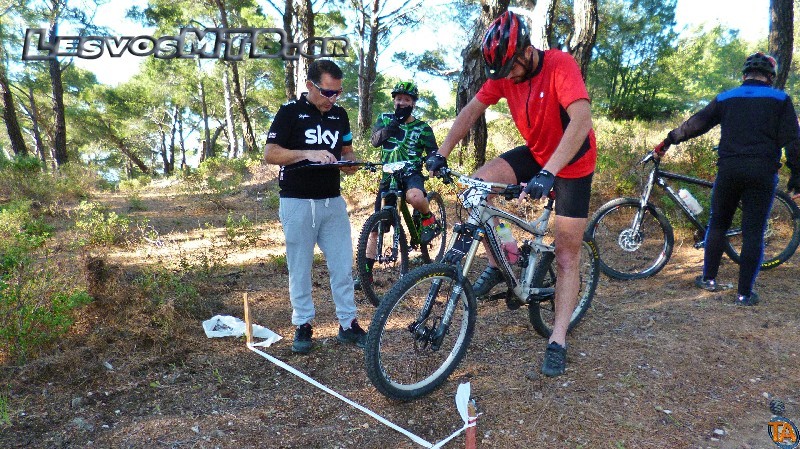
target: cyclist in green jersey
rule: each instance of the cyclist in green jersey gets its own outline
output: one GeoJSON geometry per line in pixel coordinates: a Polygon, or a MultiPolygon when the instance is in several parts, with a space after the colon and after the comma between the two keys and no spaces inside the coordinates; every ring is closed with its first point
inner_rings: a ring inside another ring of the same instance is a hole
{"type": "MultiPolygon", "coordinates": [[[[425,122],[413,116],[412,112],[418,99],[418,88],[414,82],[397,82],[391,93],[396,111],[381,114],[373,128],[371,142],[374,147],[382,147],[381,156],[381,163],[410,161],[415,163],[415,168],[407,172],[403,178],[406,202],[421,213],[422,222],[421,239],[423,243],[428,243],[442,231],[437,218],[430,212],[429,203],[426,197],[422,167],[426,158],[435,152],[438,148],[432,128],[425,122]]],[[[381,182],[375,205],[376,213],[382,206],[382,195],[389,187],[389,176],[385,174],[381,182]]],[[[368,251],[367,257],[369,264],[375,263],[368,251]]]]}

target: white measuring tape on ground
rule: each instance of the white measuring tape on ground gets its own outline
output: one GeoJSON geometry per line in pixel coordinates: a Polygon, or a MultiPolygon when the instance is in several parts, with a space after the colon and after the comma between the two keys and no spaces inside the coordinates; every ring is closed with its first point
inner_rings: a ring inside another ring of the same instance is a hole
{"type": "Polygon", "coordinates": [[[423,447],[436,449],[441,447],[467,429],[476,425],[473,419],[471,423],[467,412],[470,393],[470,383],[459,384],[455,400],[460,415],[465,424],[462,428],[458,430],[445,439],[435,444],[431,443],[407,430],[395,424],[374,412],[359,404],[354,402],[349,399],[282,361],[258,349],[252,344],[247,344],[248,348],[278,366],[302,379],[320,389],[368,415],[385,425],[403,434],[416,443],[423,447]]]}
{"type": "Polygon", "coordinates": [[[264,327],[250,323],[248,300],[245,292],[244,301],[245,320],[243,321],[235,317],[218,315],[202,323],[208,338],[232,336],[237,337],[247,335],[247,348],[263,357],[274,364],[370,416],[381,423],[403,434],[416,443],[426,448],[441,448],[445,444],[467,429],[476,425],[476,417],[469,417],[468,407],[471,389],[469,382],[460,384],[457,390],[455,400],[458,411],[464,423],[463,427],[438,443],[434,444],[391,422],[363,406],[354,402],[277,358],[257,349],[257,346],[268,346],[281,339],[280,335],[264,327]],[[252,337],[266,339],[257,343],[252,343],[252,337]]]}

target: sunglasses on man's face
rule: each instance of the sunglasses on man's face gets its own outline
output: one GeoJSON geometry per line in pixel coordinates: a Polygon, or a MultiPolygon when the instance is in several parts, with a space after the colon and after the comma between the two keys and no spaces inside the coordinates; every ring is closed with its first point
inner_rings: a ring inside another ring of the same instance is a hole
{"type": "Polygon", "coordinates": [[[343,90],[343,89],[334,90],[328,89],[324,89],[322,88],[314,82],[310,81],[312,85],[318,89],[321,95],[327,98],[331,98],[340,96],[342,94],[343,90]]]}

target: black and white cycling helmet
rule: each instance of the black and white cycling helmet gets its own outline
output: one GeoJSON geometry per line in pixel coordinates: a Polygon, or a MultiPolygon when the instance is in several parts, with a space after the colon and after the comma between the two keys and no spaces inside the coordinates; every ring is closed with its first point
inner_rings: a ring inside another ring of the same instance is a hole
{"type": "Polygon", "coordinates": [[[773,57],[761,52],[757,52],[749,56],[748,56],[743,66],[742,73],[746,75],[747,73],[755,71],[760,72],[770,77],[770,79],[776,75],[777,63],[773,57]]]}

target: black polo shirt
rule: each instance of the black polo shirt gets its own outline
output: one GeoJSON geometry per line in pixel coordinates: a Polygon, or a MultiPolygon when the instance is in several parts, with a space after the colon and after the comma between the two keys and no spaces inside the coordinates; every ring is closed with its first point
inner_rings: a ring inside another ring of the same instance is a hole
{"type": "MultiPolygon", "coordinates": [[[[328,111],[323,113],[307,100],[307,93],[303,93],[299,99],[290,101],[279,108],[269,130],[267,143],[276,144],[290,150],[327,150],[340,160],[343,147],[353,144],[348,115],[342,107],[335,105],[328,111]]],[[[338,168],[297,168],[308,164],[307,160],[286,166],[281,166],[279,176],[280,196],[286,198],[320,199],[340,196],[340,173],[338,168]]]]}

